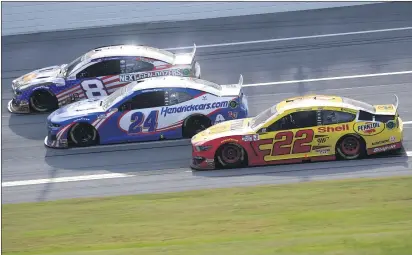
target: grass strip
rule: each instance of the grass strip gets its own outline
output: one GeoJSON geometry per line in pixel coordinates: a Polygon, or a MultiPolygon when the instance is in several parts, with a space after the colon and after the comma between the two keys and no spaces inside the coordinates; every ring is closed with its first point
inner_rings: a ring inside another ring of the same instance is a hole
{"type": "Polygon", "coordinates": [[[160,194],[124,196],[106,198],[76,199],[34,203],[3,205],[2,222],[2,254],[94,255],[167,254],[175,255],[190,254],[258,255],[262,254],[291,255],[366,255],[412,255],[412,177],[391,178],[363,179],[344,180],[268,186],[243,187],[160,194]]]}

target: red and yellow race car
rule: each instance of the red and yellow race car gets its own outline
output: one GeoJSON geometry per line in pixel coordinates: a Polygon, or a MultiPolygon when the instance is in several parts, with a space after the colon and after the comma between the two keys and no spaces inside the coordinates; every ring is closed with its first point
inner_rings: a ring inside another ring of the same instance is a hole
{"type": "Polygon", "coordinates": [[[215,125],[199,133],[192,138],[192,156],[191,169],[202,170],[220,168],[226,168],[303,162],[308,161],[324,161],[339,158],[350,160],[373,154],[400,149],[402,147],[403,123],[397,111],[398,105],[398,98],[395,94],[396,104],[372,105],[359,101],[343,97],[326,95],[308,95],[300,97],[289,98],[269,108],[255,117],[229,121],[215,125]]]}

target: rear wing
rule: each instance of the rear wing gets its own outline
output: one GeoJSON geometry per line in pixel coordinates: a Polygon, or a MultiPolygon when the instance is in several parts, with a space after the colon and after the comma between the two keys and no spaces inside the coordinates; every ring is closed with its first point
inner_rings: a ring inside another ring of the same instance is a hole
{"type": "Polygon", "coordinates": [[[396,113],[399,105],[399,100],[397,95],[395,94],[394,93],[395,101],[395,106],[394,104],[395,108],[396,113]]]}
{"type": "Polygon", "coordinates": [[[240,75],[240,76],[239,80],[237,84],[223,85],[221,85],[222,89],[222,96],[239,96],[239,97],[243,94],[242,90],[243,84],[243,75],[240,75]]]}
{"type": "Polygon", "coordinates": [[[197,48],[195,43],[192,50],[190,53],[176,53],[175,55],[175,59],[174,64],[177,65],[189,65],[193,64],[194,60],[195,60],[196,48],[197,48]]]}
{"type": "Polygon", "coordinates": [[[194,59],[196,52],[196,47],[197,49],[195,42],[192,50],[191,55],[192,61],[194,59]]]}

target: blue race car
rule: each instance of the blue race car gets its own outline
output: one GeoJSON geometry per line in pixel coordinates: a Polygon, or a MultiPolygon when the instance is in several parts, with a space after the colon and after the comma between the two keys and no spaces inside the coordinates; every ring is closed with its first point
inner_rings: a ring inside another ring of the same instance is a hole
{"type": "Polygon", "coordinates": [[[73,146],[81,147],[102,144],[169,139],[189,138],[212,125],[223,121],[247,117],[248,111],[247,99],[242,90],[243,79],[242,75],[237,85],[220,85],[204,80],[185,77],[168,76],[162,77],[150,78],[130,83],[108,96],[97,99],[85,99],[65,106],[51,113],[47,118],[48,134],[44,141],[46,147],[65,148],[73,146]]]}
{"type": "Polygon", "coordinates": [[[67,104],[86,98],[97,98],[111,94],[119,88],[133,81],[156,76],[179,76],[200,78],[200,66],[195,60],[196,44],[191,53],[175,54],[167,51],[145,46],[129,45],[117,45],[97,48],[86,53],[69,64],[64,64],[60,66],[53,66],[33,71],[12,81],[12,88],[14,92],[14,97],[8,104],[8,110],[13,113],[49,112],[67,104]]]}

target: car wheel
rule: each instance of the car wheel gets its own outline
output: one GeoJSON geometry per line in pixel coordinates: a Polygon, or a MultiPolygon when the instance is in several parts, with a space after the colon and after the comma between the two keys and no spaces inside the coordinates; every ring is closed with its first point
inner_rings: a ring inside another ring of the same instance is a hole
{"type": "Polygon", "coordinates": [[[96,129],[92,126],[88,124],[78,123],[76,123],[71,129],[69,133],[71,142],[76,146],[80,147],[84,147],[94,145],[96,145],[98,140],[98,135],[96,129]]]}
{"type": "Polygon", "coordinates": [[[57,99],[52,93],[46,90],[36,90],[38,91],[34,91],[30,98],[30,105],[33,110],[37,112],[49,112],[54,110],[58,108],[58,104],[57,99]]]}
{"type": "Polygon", "coordinates": [[[197,134],[198,133],[206,129],[212,125],[211,120],[207,117],[203,115],[199,115],[195,116],[192,116],[185,120],[183,124],[183,137],[186,138],[190,138],[197,134]]]}
{"type": "Polygon", "coordinates": [[[337,151],[339,155],[340,156],[344,159],[349,160],[356,159],[362,156],[364,151],[364,145],[363,141],[359,138],[355,136],[351,135],[350,135],[343,137],[340,141],[337,146],[337,151]]]}
{"type": "Polygon", "coordinates": [[[239,145],[231,143],[227,143],[227,144],[222,145],[217,152],[217,159],[221,166],[225,168],[233,168],[240,167],[244,165],[246,155],[244,149],[239,145]]]}

